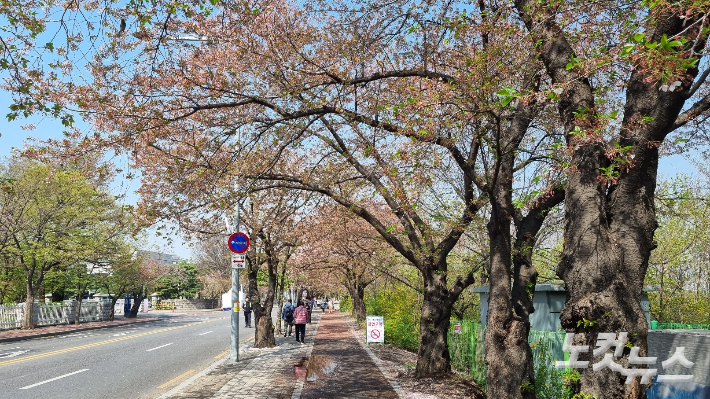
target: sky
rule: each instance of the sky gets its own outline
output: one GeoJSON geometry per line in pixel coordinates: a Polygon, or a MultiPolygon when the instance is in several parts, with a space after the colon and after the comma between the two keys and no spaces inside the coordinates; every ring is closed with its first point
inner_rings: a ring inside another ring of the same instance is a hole
{"type": "MultiPolygon", "coordinates": [[[[60,122],[47,118],[32,117],[27,119],[19,119],[9,122],[5,116],[9,111],[9,106],[12,100],[7,93],[0,93],[0,158],[9,158],[14,148],[19,149],[23,148],[25,142],[32,138],[44,139],[53,138],[61,138],[63,129],[60,122]],[[31,123],[37,126],[36,130],[23,130],[22,126],[31,123]]],[[[166,242],[165,238],[157,237],[153,231],[147,230],[146,239],[142,249],[173,254],[185,259],[192,258],[192,250],[188,243],[184,242],[178,235],[171,236],[173,241],[172,245],[166,242]]],[[[139,181],[121,179],[113,182],[111,188],[114,195],[125,193],[124,203],[128,205],[136,205],[139,198],[135,192],[139,187],[139,181]]],[[[227,237],[225,235],[225,246],[227,237]]]]}

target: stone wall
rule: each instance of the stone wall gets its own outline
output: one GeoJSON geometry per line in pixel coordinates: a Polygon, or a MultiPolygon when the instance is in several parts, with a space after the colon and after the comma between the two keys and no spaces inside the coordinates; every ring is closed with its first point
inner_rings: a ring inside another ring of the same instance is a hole
{"type": "Polygon", "coordinates": [[[168,301],[174,302],[176,310],[186,310],[209,309],[214,309],[219,307],[219,302],[215,299],[173,299],[168,301]]]}

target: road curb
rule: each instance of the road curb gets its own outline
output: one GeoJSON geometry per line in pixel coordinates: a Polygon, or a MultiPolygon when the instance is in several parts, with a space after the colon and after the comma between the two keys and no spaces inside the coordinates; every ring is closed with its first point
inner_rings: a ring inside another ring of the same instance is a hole
{"type": "Polygon", "coordinates": [[[111,328],[141,323],[154,322],[162,319],[158,318],[152,318],[150,319],[138,320],[127,323],[110,324],[99,326],[89,326],[57,331],[34,334],[22,336],[8,337],[4,338],[0,337],[0,343],[21,341],[39,338],[44,338],[48,337],[68,334],[76,332],[80,332],[100,329],[107,328],[111,328]]]}
{"type": "MultiPolygon", "coordinates": [[[[74,328],[49,332],[42,332],[35,334],[30,334],[22,336],[8,337],[0,337],[0,343],[21,341],[38,338],[43,338],[60,335],[68,334],[76,332],[88,331],[105,328],[111,328],[128,325],[139,323],[154,322],[154,321],[163,320],[170,318],[178,318],[194,316],[206,313],[219,313],[222,311],[216,310],[207,310],[209,311],[198,313],[191,313],[165,317],[153,317],[142,319],[137,318],[133,321],[114,324],[109,324],[98,326],[92,326],[88,325],[76,328],[74,328]]],[[[56,327],[54,326],[45,326],[48,327],[56,327]]]]}
{"type": "MultiPolygon", "coordinates": [[[[187,387],[191,385],[200,378],[203,377],[213,370],[220,366],[224,363],[229,361],[230,354],[228,353],[220,359],[212,363],[206,368],[192,376],[156,399],[167,399],[179,393],[187,387]]],[[[240,346],[239,351],[240,354],[246,351],[252,347],[254,343],[254,337],[251,337],[244,345],[240,346]]]]}

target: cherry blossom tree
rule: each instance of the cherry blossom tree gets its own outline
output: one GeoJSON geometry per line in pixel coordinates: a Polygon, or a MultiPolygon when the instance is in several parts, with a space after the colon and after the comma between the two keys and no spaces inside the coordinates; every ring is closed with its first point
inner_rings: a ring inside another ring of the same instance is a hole
{"type": "MultiPolygon", "coordinates": [[[[562,327],[575,334],[574,344],[595,344],[598,333],[628,332],[633,346],[639,347],[641,357],[647,352],[646,338],[648,326],[640,305],[640,298],[651,252],[656,246],[654,235],[657,226],[654,201],[660,147],[669,134],[695,120],[710,108],[705,81],[709,71],[701,73],[698,67],[706,53],[707,5],[700,2],[646,2],[625,4],[613,2],[582,6],[576,2],[548,4],[521,0],[514,4],[529,33],[539,44],[536,49],[554,86],[559,88],[558,111],[564,127],[566,145],[570,158],[566,181],[564,250],[556,273],[566,282],[569,298],[561,314],[562,327]],[[599,35],[603,31],[620,33],[599,35]]],[[[624,384],[626,378],[609,369],[595,371],[588,367],[582,371],[581,391],[600,397],[645,397],[646,386],[637,377],[632,384],[624,384]]],[[[583,355],[581,360],[600,361],[604,354],[596,356],[583,355]]],[[[626,355],[620,361],[624,367],[630,367],[626,355]]]]}
{"type": "Polygon", "coordinates": [[[364,299],[365,289],[396,261],[396,256],[389,245],[384,242],[379,234],[368,223],[337,204],[324,204],[309,218],[307,239],[294,255],[294,264],[304,265],[305,281],[319,291],[334,292],[337,288],[322,284],[323,279],[331,283],[331,277],[336,277],[338,283],[346,289],[352,300],[353,314],[360,323],[366,319],[366,312],[364,299]]]}

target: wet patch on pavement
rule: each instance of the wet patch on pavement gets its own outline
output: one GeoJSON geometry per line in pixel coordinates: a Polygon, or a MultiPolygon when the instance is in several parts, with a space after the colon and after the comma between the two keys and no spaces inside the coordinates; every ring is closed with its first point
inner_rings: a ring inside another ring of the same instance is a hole
{"type": "Polygon", "coordinates": [[[333,375],[338,365],[336,361],[330,356],[315,355],[309,358],[303,357],[294,367],[294,375],[296,379],[304,379],[310,383],[314,383],[318,381],[329,377],[333,375]]]}

